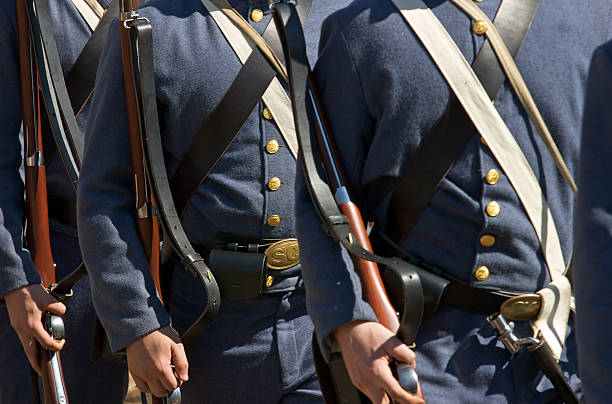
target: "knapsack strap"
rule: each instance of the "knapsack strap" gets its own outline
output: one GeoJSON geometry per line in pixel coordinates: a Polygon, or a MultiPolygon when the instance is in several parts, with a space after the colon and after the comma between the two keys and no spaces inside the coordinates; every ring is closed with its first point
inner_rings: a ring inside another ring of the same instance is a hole
{"type": "MultiPolygon", "coordinates": [[[[453,96],[445,111],[433,128],[426,136],[410,161],[407,168],[393,194],[389,206],[389,217],[394,218],[386,223],[385,234],[399,246],[416,223],[437,190],[476,132],[473,124],[459,101],[453,96]]],[[[513,57],[517,55],[526,37],[538,7],[540,0],[502,0],[495,17],[494,23],[513,57]]],[[[489,97],[493,100],[506,78],[488,41],[485,41],[472,65],[472,69],[481,82],[489,97]]]]}

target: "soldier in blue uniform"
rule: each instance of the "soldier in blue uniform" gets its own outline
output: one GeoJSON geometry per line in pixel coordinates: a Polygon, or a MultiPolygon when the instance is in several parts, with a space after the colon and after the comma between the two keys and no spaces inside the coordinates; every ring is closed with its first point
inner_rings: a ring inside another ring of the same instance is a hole
{"type": "MultiPolygon", "coordinates": [[[[129,368],[138,386],[159,396],[182,381],[182,395],[185,402],[234,403],[286,403],[321,402],[321,395],[312,360],[311,343],[313,325],[307,314],[299,264],[268,274],[262,295],[248,300],[222,300],[218,315],[186,357],[170,325],[180,333],[184,332],[201,311],[206,300],[199,281],[181,267],[174,270],[168,313],[157,297],[147,261],[134,226],[134,202],[120,46],[115,25],[102,58],[97,79],[104,85],[95,92],[86,137],[85,153],[79,189],[79,233],[83,254],[92,282],[93,300],[114,352],[126,348],[129,368]]],[[[271,111],[263,102],[259,102],[232,143],[192,198],[181,221],[191,242],[209,250],[225,247],[228,243],[266,245],[276,241],[295,237],[293,208],[294,196],[295,161],[271,111]]],[[[156,89],[168,176],[172,177],[196,134],[223,96],[241,68],[241,62],[208,10],[200,0],[153,0],[138,11],[151,22],[153,31],[156,89]]],[[[314,0],[306,21],[310,58],[315,56],[322,21],[327,15],[349,2],[314,0]]],[[[260,35],[272,20],[266,1],[229,0],[231,4],[260,35]]]]}
{"type": "MultiPolygon", "coordinates": [[[[0,308],[0,381],[0,403],[34,403],[27,358],[16,334],[9,324],[9,315],[26,349],[32,352],[31,341],[43,332],[40,322],[41,309],[52,308],[60,313],[65,310],[66,344],[62,350],[63,367],[69,399],[74,403],[122,402],[127,386],[127,372],[124,364],[106,362],[94,365],[91,359],[91,343],[95,314],[91,300],[88,280],[86,276],[75,285],[73,297],[64,305],[49,296],[40,285],[41,281],[30,255],[23,242],[25,212],[23,179],[19,172],[23,159],[20,141],[20,127],[22,119],[15,2],[11,0],[1,0],[0,5],[0,56],[2,63],[0,74],[0,150],[0,232],[2,240],[0,247],[0,296],[6,299],[8,310],[4,307],[0,308]]],[[[93,31],[71,1],[50,1],[51,18],[64,74],[70,69],[93,31]]],[[[66,215],[51,208],[50,217],[52,250],[56,265],[56,279],[60,280],[75,269],[81,260],[77,237],[76,223],[65,220],[66,215]]],[[[56,155],[47,166],[47,184],[49,198],[58,201],[54,206],[62,205],[66,212],[76,207],[76,196],[60,158],[56,155]]],[[[77,118],[82,130],[88,117],[85,109],[77,118]]],[[[108,5],[109,1],[103,1],[100,7],[108,5]]]]}
{"type": "MultiPolygon", "coordinates": [[[[390,1],[356,0],[349,7],[330,16],[324,23],[315,76],[353,195],[366,220],[383,229],[390,218],[388,207],[390,196],[421,142],[441,116],[452,92],[427,52],[390,1]]],[[[549,282],[549,275],[535,231],[506,175],[487,146],[476,133],[399,248],[409,259],[454,282],[491,291],[536,292],[549,282]]],[[[395,402],[416,402],[414,397],[399,393],[388,369],[389,356],[411,362],[411,352],[375,321],[371,307],[361,299],[361,285],[338,245],[325,235],[310,202],[305,183],[298,172],[296,196],[296,214],[308,308],[324,355],[330,360],[340,346],[352,378],[375,403],[387,402],[383,392],[391,393],[395,402]]],[[[443,303],[432,318],[424,321],[416,339],[416,367],[427,403],[464,402],[476,403],[501,402],[539,403],[560,401],[557,395],[526,349],[511,358],[485,319],[489,313],[476,313],[443,303]]],[[[578,7],[573,1],[541,2],[516,62],[572,174],[576,169],[585,76],[593,49],[610,35],[610,1],[599,1],[578,7]]],[[[493,102],[530,164],[552,210],[566,262],[572,248],[572,194],[506,80],[493,102]]],[[[448,1],[426,1],[470,64],[483,43],[487,25],[482,21],[473,25],[469,17],[448,1]]],[[[580,391],[572,319],[560,365],[574,390],[580,391]]],[[[476,4],[492,19],[501,2],[497,0],[484,0],[476,4]]],[[[530,335],[529,326],[517,322],[516,334],[530,335]]]]}
{"type": "Polygon", "coordinates": [[[607,174],[610,168],[612,121],[609,111],[609,100],[612,95],[612,41],[596,49],[592,61],[587,86],[582,141],[578,172],[578,185],[580,190],[576,206],[575,229],[576,246],[573,273],[577,310],[576,324],[577,332],[577,343],[585,401],[589,403],[608,403],[612,393],[608,381],[610,354],[607,348],[611,334],[610,329],[610,294],[607,289],[611,247],[612,205],[609,195],[610,185],[607,174]]]}

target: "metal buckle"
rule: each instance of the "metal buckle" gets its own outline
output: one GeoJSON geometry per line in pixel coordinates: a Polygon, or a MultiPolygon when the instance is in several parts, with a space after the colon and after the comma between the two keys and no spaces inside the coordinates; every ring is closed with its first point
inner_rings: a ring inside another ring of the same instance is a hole
{"type": "Polygon", "coordinates": [[[264,252],[267,258],[267,267],[272,270],[282,270],[287,269],[296,265],[299,263],[299,248],[298,241],[295,237],[278,241],[270,245],[264,252]]]}
{"type": "Polygon", "coordinates": [[[123,22],[123,24],[124,28],[129,29],[130,29],[133,24],[139,22],[141,22],[150,23],[149,19],[145,17],[141,17],[137,11],[131,11],[129,12],[121,12],[120,14],[120,18],[123,22]]]}
{"type": "Polygon", "coordinates": [[[522,321],[532,321],[538,318],[542,305],[542,298],[539,294],[522,294],[508,299],[501,305],[500,312],[507,320],[522,321]]]}

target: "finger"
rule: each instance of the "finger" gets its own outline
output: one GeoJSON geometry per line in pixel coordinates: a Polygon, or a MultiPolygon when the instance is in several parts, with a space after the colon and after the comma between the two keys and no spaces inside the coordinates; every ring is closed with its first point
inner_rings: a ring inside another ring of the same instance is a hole
{"type": "Polygon", "coordinates": [[[172,391],[178,387],[178,381],[174,374],[172,367],[166,366],[158,380],[164,388],[166,392],[172,391]]]}
{"type": "Polygon", "coordinates": [[[378,363],[374,370],[376,380],[381,388],[386,392],[395,403],[412,404],[414,396],[406,392],[392,374],[390,367],[385,363],[378,363]]]}
{"type": "Polygon", "coordinates": [[[189,380],[188,374],[188,370],[189,364],[185,352],[184,347],[182,343],[179,343],[172,346],[172,362],[174,366],[174,373],[180,381],[185,382],[189,380]]]}
{"type": "Polygon", "coordinates": [[[372,404],[389,404],[389,400],[386,394],[385,395],[385,391],[376,386],[372,386],[366,394],[368,397],[372,402],[372,404]]]}
{"type": "MultiPolygon", "coordinates": [[[[164,384],[158,379],[154,379],[156,380],[149,380],[148,383],[149,388],[152,394],[157,397],[163,397],[168,392],[168,388],[164,386],[164,384]]],[[[175,388],[171,388],[170,391],[174,389],[175,388]]]]}
{"type": "Polygon", "coordinates": [[[45,329],[41,322],[37,322],[31,330],[32,336],[34,336],[38,342],[43,348],[55,351],[61,350],[65,343],[65,339],[58,341],[53,338],[45,329]]]}
{"type": "Polygon", "coordinates": [[[393,337],[383,344],[383,348],[389,356],[395,359],[400,362],[409,364],[413,367],[416,367],[415,354],[412,350],[396,337],[393,337]]]}
{"type": "Polygon", "coordinates": [[[132,377],[136,385],[141,392],[147,393],[151,393],[151,391],[148,385],[145,381],[145,380],[139,377],[132,374],[132,377]]]}
{"type": "Polygon", "coordinates": [[[64,315],[66,312],[66,306],[61,302],[49,295],[50,299],[49,303],[48,303],[44,305],[44,309],[53,313],[60,316],[64,315]]]}

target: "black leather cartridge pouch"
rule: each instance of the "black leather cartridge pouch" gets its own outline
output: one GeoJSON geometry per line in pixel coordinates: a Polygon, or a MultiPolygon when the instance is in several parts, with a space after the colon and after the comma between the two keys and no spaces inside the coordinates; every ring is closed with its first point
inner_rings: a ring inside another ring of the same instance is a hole
{"type": "Polygon", "coordinates": [[[255,298],[261,294],[267,273],[266,268],[266,254],[239,252],[213,249],[210,253],[209,258],[209,265],[219,286],[222,297],[231,300],[243,300],[255,298]]]}
{"type": "MultiPolygon", "coordinates": [[[[442,298],[450,281],[427,270],[408,262],[408,264],[419,276],[423,291],[424,305],[423,319],[429,319],[434,315],[438,308],[442,298]]],[[[398,284],[402,281],[397,277],[393,271],[385,267],[383,273],[383,280],[391,301],[398,312],[402,310],[400,306],[403,301],[401,284],[398,284]]]]}

